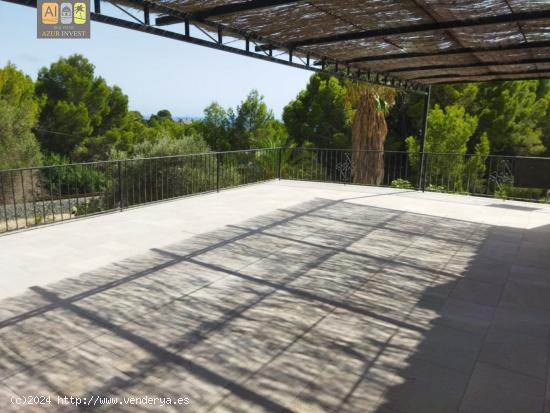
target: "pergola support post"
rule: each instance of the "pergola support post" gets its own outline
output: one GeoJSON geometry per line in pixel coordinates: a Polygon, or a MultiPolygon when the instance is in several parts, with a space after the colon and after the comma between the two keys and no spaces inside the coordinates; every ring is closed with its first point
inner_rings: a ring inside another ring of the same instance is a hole
{"type": "Polygon", "coordinates": [[[424,97],[424,103],[422,125],[420,149],[419,153],[420,157],[420,163],[418,179],[417,187],[424,192],[425,188],[425,181],[424,177],[425,173],[425,163],[426,159],[425,152],[425,145],[427,132],[428,122],[428,116],[430,103],[431,91],[431,86],[428,86],[428,90],[426,95],[424,97]]]}

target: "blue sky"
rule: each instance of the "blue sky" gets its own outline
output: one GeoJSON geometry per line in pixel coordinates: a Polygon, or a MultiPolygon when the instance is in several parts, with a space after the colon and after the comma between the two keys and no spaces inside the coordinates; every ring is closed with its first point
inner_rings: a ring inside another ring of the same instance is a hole
{"type": "MultiPolygon", "coordinates": [[[[9,61],[34,78],[40,68],[62,57],[75,53],[84,54],[96,67],[96,73],[105,78],[109,84],[117,84],[128,95],[130,108],[146,114],[154,113],[160,109],[169,109],[174,115],[187,116],[201,116],[204,108],[214,100],[226,107],[236,107],[251,89],[256,89],[265,97],[265,101],[277,117],[281,116],[283,107],[306,85],[310,72],[189,44],[94,22],[91,28],[91,40],[36,39],[36,9],[12,4],[0,1],[0,38],[2,42],[0,49],[0,67],[9,61]]],[[[182,30],[181,26],[173,26],[171,30],[182,30]]]]}

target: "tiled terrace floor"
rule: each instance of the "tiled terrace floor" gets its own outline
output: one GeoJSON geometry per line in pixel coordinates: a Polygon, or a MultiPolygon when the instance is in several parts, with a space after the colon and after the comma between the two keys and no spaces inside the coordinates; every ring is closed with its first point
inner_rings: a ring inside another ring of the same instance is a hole
{"type": "Polygon", "coordinates": [[[190,397],[188,406],[103,405],[94,410],[114,412],[247,412],[550,413],[550,206],[384,189],[283,181],[247,187],[0,237],[2,300],[0,304],[0,411],[76,411],[87,409],[57,405],[57,395],[78,397],[113,396],[190,397]],[[11,396],[52,395],[52,406],[18,407],[9,402],[11,396]]]}

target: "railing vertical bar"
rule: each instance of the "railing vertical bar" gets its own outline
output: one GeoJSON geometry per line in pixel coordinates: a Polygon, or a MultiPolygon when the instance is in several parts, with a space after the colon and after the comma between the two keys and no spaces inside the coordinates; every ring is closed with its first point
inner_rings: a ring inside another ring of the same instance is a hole
{"type": "Polygon", "coordinates": [[[123,210],[123,192],[122,171],[122,161],[118,159],[117,163],[118,183],[119,203],[119,208],[122,213],[123,210]]]}
{"type": "Polygon", "coordinates": [[[340,183],[341,181],[341,171],[339,171],[339,167],[341,160],[341,151],[335,151],[335,172],[334,170],[335,176],[335,182],[340,183]]]}
{"type": "Polygon", "coordinates": [[[161,166],[160,179],[161,183],[160,192],[161,199],[163,200],[165,199],[164,194],[164,179],[166,167],[166,159],[163,159],[161,162],[161,166]]]}
{"type": "Polygon", "coordinates": [[[301,178],[300,178],[302,181],[305,180],[305,162],[307,151],[306,147],[301,149],[301,153],[300,170],[301,178]]]}
{"type": "MultiPolygon", "coordinates": [[[[161,192],[161,188],[159,188],[159,162],[162,160],[157,158],[156,160],[155,158],[155,194],[156,200],[162,200],[162,196],[158,193],[161,192]]],[[[161,184],[160,186],[162,186],[162,175],[160,175],[161,184]]],[[[162,168],[161,167],[160,170],[160,174],[162,170],[162,168]]]]}
{"type": "Polygon", "coordinates": [[[309,164],[309,179],[313,180],[311,181],[315,180],[315,151],[313,148],[311,151],[311,161],[309,164]]]}
{"type": "Polygon", "coordinates": [[[442,187],[443,185],[443,183],[445,179],[445,173],[440,173],[439,175],[439,179],[438,186],[442,187]]]}
{"type": "Polygon", "coordinates": [[[27,205],[25,191],[24,179],[23,170],[20,170],[20,176],[22,193],[23,203],[23,209],[25,217],[25,226],[28,227],[28,219],[27,214],[28,216],[27,209],[27,205]]]}
{"type": "Polygon", "coordinates": [[[350,184],[353,183],[353,151],[348,151],[349,167],[349,182],[350,184]]]}
{"type": "Polygon", "coordinates": [[[90,181],[90,172],[89,174],[90,169],[88,165],[85,165],[83,171],[87,177],[85,181],[87,183],[86,184],[83,189],[83,201],[86,208],[88,207],[88,197],[90,190],[88,186],[90,181]]]}
{"type": "Polygon", "coordinates": [[[324,159],[323,166],[323,179],[324,181],[328,181],[328,177],[329,163],[328,154],[326,150],[322,150],[323,155],[324,159]]]}
{"type": "Polygon", "coordinates": [[[53,197],[53,184],[51,174],[52,169],[48,169],[48,175],[50,194],[50,205],[52,213],[52,221],[55,221],[54,200],[53,197]]]}
{"type": "Polygon", "coordinates": [[[139,204],[143,204],[146,200],[147,184],[146,179],[145,162],[144,158],[139,161],[138,175],[139,179],[138,192],[139,204]]]}
{"type": "Polygon", "coordinates": [[[91,174],[90,179],[90,193],[91,203],[94,203],[96,198],[95,199],[96,188],[95,190],[96,185],[96,181],[95,178],[97,174],[96,166],[92,164],[89,169],[91,174]]]}
{"type": "MultiPolygon", "coordinates": [[[[451,191],[451,176],[453,171],[452,168],[448,168],[447,173],[447,178],[446,191],[451,191]]],[[[451,162],[452,162],[452,154],[450,158],[451,162]]],[[[452,163],[451,164],[452,166],[452,163]]]]}
{"type": "MultiPolygon", "coordinates": [[[[394,153],[390,156],[393,158],[394,169],[393,167],[393,175],[391,178],[392,181],[396,179],[397,171],[397,158],[396,153],[394,153]]],[[[391,181],[388,183],[391,184],[391,181]]]]}
{"type": "Polygon", "coordinates": [[[334,176],[335,162],[335,152],[333,151],[329,151],[330,155],[330,162],[329,181],[331,182],[335,182],[334,176]]]}
{"type": "Polygon", "coordinates": [[[13,176],[13,171],[10,171],[10,178],[11,184],[14,209],[14,213],[16,228],[17,229],[19,228],[18,223],[18,215],[16,199],[15,190],[15,184],[13,176]]]}
{"type": "Polygon", "coordinates": [[[202,193],[206,191],[207,187],[207,182],[205,166],[206,166],[205,159],[205,155],[201,154],[198,159],[199,172],[199,180],[200,178],[199,185],[199,192],[202,193]]]}
{"type": "Polygon", "coordinates": [[[127,160],[123,160],[123,176],[125,193],[124,204],[125,207],[129,207],[131,204],[130,205],[130,200],[129,191],[130,193],[129,185],[128,162],[127,160]]]}
{"type": "Polygon", "coordinates": [[[216,155],[216,192],[219,192],[220,186],[220,155],[218,152],[216,155]]]}
{"type": "Polygon", "coordinates": [[[44,224],[46,221],[46,210],[44,198],[43,183],[42,178],[43,180],[43,177],[41,173],[40,176],[40,183],[39,185],[41,189],[40,194],[40,199],[42,206],[42,217],[44,224]]]}
{"type": "Polygon", "coordinates": [[[5,186],[5,175],[4,173],[0,173],[1,183],[0,181],[1,186],[2,196],[2,202],[4,214],[5,224],[6,228],[6,232],[9,231],[9,223],[7,209],[6,203],[5,186]]]}
{"type": "Polygon", "coordinates": [[[150,184],[149,188],[150,196],[150,201],[153,202],[154,200],[153,196],[154,192],[153,183],[153,162],[151,159],[149,162],[149,170],[148,168],[149,174],[149,180],[150,184]]]}
{"type": "Polygon", "coordinates": [[[320,181],[321,180],[320,176],[321,172],[321,151],[317,150],[314,151],[315,159],[315,177],[316,181],[320,181]]]}
{"type": "Polygon", "coordinates": [[[331,151],[332,165],[331,172],[330,170],[331,176],[331,181],[333,182],[337,182],[336,177],[336,164],[337,160],[336,157],[338,156],[338,152],[334,151],[331,151]]]}
{"type": "MultiPolygon", "coordinates": [[[[62,200],[61,196],[62,192],[61,177],[59,173],[58,174],[58,181],[57,185],[58,193],[58,201],[60,209],[61,220],[64,221],[64,217],[62,200]]],[[[69,167],[67,166],[62,166],[63,170],[67,171],[65,170],[69,167]]],[[[70,179],[67,180],[70,181],[70,179]]],[[[70,190],[69,193],[70,195],[70,190]]]]}
{"type": "MultiPolygon", "coordinates": [[[[77,210],[79,209],[80,205],[79,193],[78,186],[78,182],[75,182],[75,187],[76,200],[77,210]]],[[[78,165],[74,167],[75,171],[74,176],[73,174],[75,181],[78,179],[78,178],[80,170],[80,165],[78,165]]],[[[69,212],[69,218],[72,218],[71,211],[70,209],[69,212]]],[[[86,210],[85,213],[87,212],[86,210]]]]}
{"type": "Polygon", "coordinates": [[[490,191],[491,178],[492,168],[493,157],[491,156],[489,156],[489,167],[487,175],[486,190],[486,195],[489,195],[490,191]]]}
{"type": "Polygon", "coordinates": [[[30,170],[29,170],[31,185],[31,193],[32,197],[33,209],[34,220],[33,225],[36,225],[37,220],[36,203],[35,195],[34,178],[34,173],[32,169],[30,170]]]}
{"type": "Polygon", "coordinates": [[[237,178],[236,173],[238,161],[238,155],[236,154],[234,154],[232,160],[232,168],[231,172],[232,186],[236,186],[237,184],[237,178]]]}
{"type": "Polygon", "coordinates": [[[133,165],[133,160],[127,160],[126,163],[126,179],[128,180],[127,185],[128,197],[127,195],[128,206],[133,205],[135,205],[135,169],[133,165]],[[131,198],[131,202],[130,204],[130,200],[131,198]],[[131,184],[131,189],[130,187],[131,184]]]}
{"type": "MultiPolygon", "coordinates": [[[[426,186],[427,182],[431,182],[431,165],[430,158],[429,154],[425,154],[425,155],[422,159],[421,157],[421,162],[424,162],[424,176],[419,180],[420,186],[419,190],[420,188],[424,193],[426,186]]],[[[430,184],[428,183],[428,187],[430,184]]]]}
{"type": "Polygon", "coordinates": [[[404,179],[410,181],[409,176],[409,160],[407,154],[405,154],[402,156],[404,160],[404,179]]]}
{"type": "Polygon", "coordinates": [[[467,194],[471,193],[470,192],[470,180],[472,172],[471,167],[472,164],[471,159],[473,158],[468,158],[467,154],[466,156],[465,154],[464,159],[464,160],[466,168],[466,186],[464,189],[467,194]]]}
{"type": "Polygon", "coordinates": [[[196,160],[197,160],[196,156],[192,156],[191,158],[193,163],[192,162],[191,171],[191,191],[193,194],[199,192],[200,192],[197,188],[197,179],[198,177],[195,172],[196,164],[197,164],[196,160]]]}
{"type": "Polygon", "coordinates": [[[281,180],[281,176],[282,156],[282,148],[279,148],[277,151],[277,176],[279,180],[281,180]]]}

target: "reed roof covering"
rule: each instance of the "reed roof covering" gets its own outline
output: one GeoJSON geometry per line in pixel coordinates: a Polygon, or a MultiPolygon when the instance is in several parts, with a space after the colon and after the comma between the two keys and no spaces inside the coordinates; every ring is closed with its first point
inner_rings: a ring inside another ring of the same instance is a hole
{"type": "Polygon", "coordinates": [[[508,79],[550,78],[550,0],[261,0],[151,0],[150,4],[156,4],[185,16],[211,30],[217,27],[238,37],[250,36],[275,49],[291,51],[294,56],[303,57],[309,55],[320,64],[338,65],[342,68],[383,74],[399,80],[407,80],[425,84],[508,79]]]}

